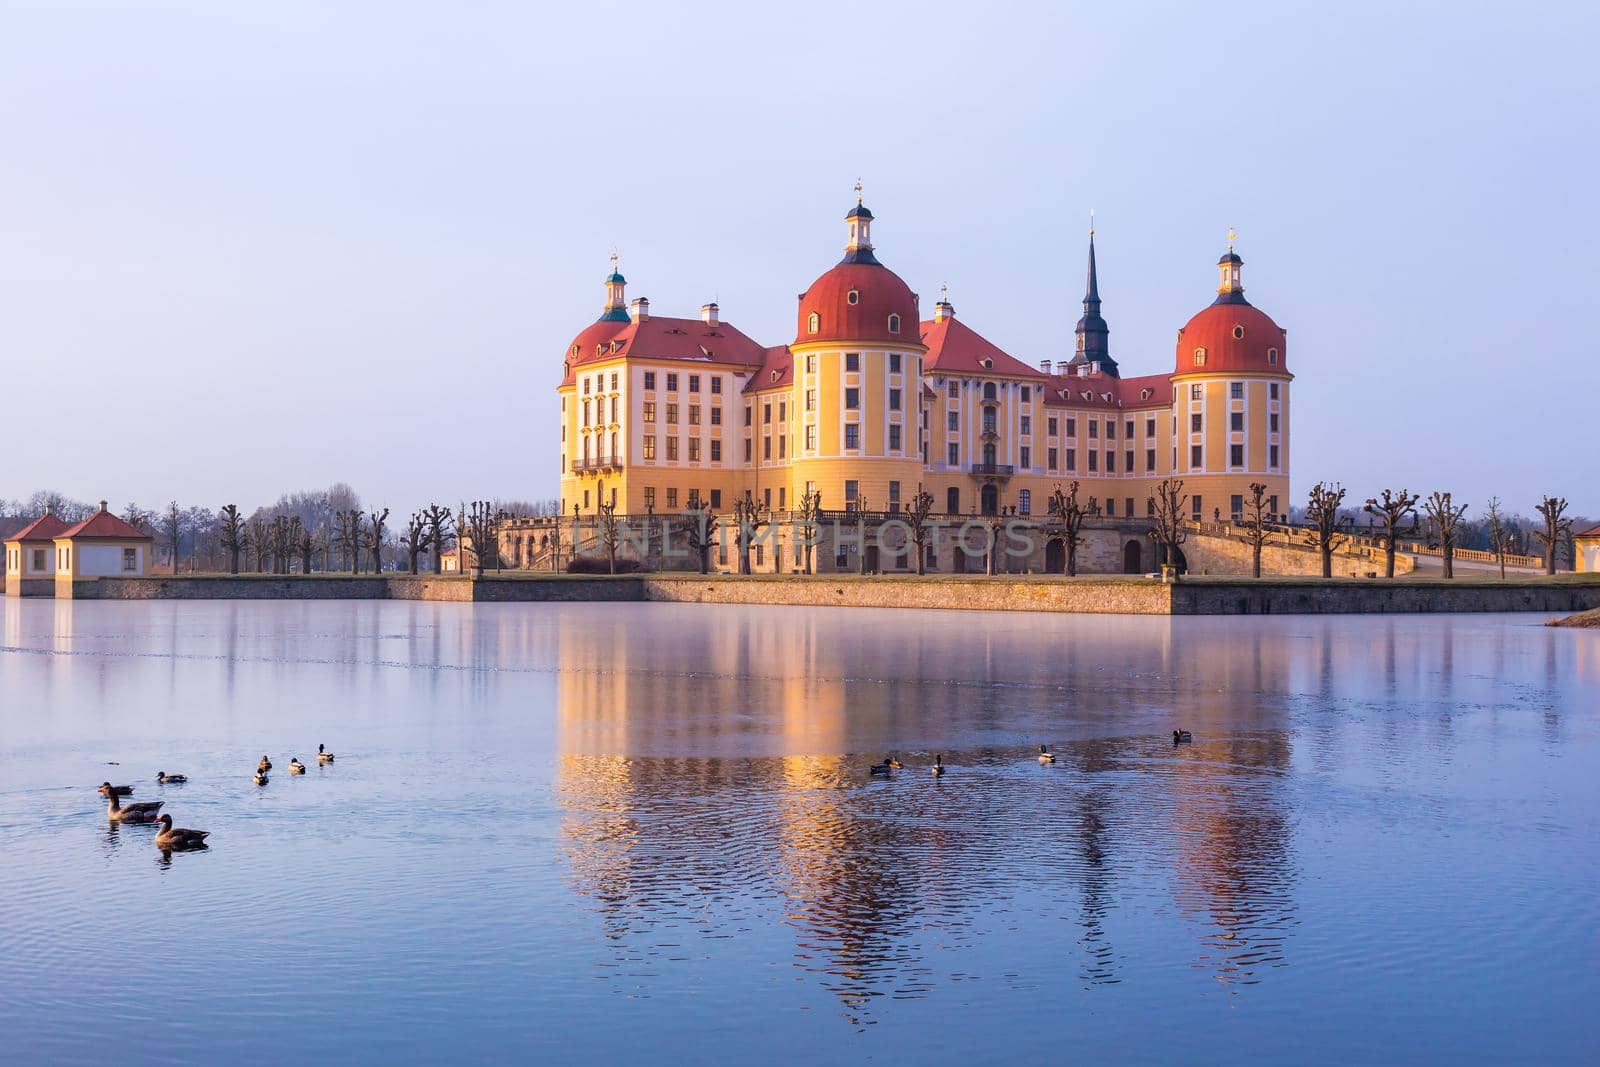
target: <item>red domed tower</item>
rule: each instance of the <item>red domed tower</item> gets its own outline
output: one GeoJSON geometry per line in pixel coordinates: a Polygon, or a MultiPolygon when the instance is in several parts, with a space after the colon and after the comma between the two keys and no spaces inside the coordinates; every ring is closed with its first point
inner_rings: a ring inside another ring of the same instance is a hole
{"type": "Polygon", "coordinates": [[[1227,252],[1218,262],[1220,281],[1215,301],[1192,317],[1178,333],[1174,377],[1172,475],[1184,480],[1192,515],[1207,520],[1239,514],[1251,498],[1250,484],[1265,484],[1269,512],[1282,515],[1289,508],[1289,392],[1293,376],[1286,367],[1286,331],[1245,299],[1242,281],[1242,259],[1234,252],[1232,231],[1227,252]]]}
{"type": "Polygon", "coordinates": [[[861,202],[859,182],[856,205],[846,214],[847,242],[842,260],[819,277],[799,296],[796,339],[792,345],[796,416],[792,495],[798,500],[809,484],[820,492],[824,509],[842,508],[862,496],[871,510],[888,510],[893,503],[911,501],[922,474],[920,407],[924,346],[920,339],[917,297],[900,277],[877,260],[871,238],[872,214],[861,202]]]}

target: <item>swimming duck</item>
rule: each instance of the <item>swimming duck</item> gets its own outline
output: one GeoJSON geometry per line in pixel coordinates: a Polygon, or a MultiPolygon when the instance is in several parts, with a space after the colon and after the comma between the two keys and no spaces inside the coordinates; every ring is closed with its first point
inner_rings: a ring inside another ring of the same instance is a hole
{"type": "Polygon", "coordinates": [[[933,764],[931,768],[931,773],[935,776],[943,776],[945,769],[942,760],[942,754],[936,754],[933,764]]]}
{"type": "Polygon", "coordinates": [[[155,779],[161,784],[182,784],[187,782],[187,776],[180,774],[174,774],[170,775],[163,771],[159,771],[155,779]]]}
{"type": "Polygon", "coordinates": [[[324,745],[319,743],[318,750],[318,760],[319,764],[329,764],[335,762],[335,757],[333,753],[326,751],[324,745]]]}
{"type": "Polygon", "coordinates": [[[1038,747],[1038,761],[1042,764],[1053,764],[1056,760],[1056,755],[1049,750],[1048,746],[1041,743],[1038,747]]]}
{"type": "Polygon", "coordinates": [[[204,843],[210,832],[184,828],[174,828],[170,814],[163,814],[158,821],[161,828],[154,839],[158,848],[170,851],[174,850],[179,851],[206,847],[204,843]]]}
{"type": "Polygon", "coordinates": [[[1189,743],[1193,741],[1193,737],[1191,731],[1175,729],[1172,736],[1174,744],[1189,743]]]}
{"type": "Polygon", "coordinates": [[[884,763],[892,770],[897,770],[902,769],[903,765],[896,757],[890,755],[885,757],[884,763]]]}
{"type": "Polygon", "coordinates": [[[306,767],[296,758],[291,759],[288,770],[291,775],[303,775],[306,771],[306,767]]]}
{"type": "Polygon", "coordinates": [[[269,780],[268,775],[264,772],[258,769],[253,776],[253,783],[257,786],[263,786],[267,784],[269,780]]]}
{"type": "Polygon", "coordinates": [[[263,755],[258,765],[258,771],[263,772],[267,772],[271,770],[273,766],[267,756],[263,755]]]}
{"type": "Polygon", "coordinates": [[[120,823],[143,823],[155,821],[157,814],[163,803],[159,801],[135,803],[123,806],[118,795],[113,792],[110,796],[107,812],[109,821],[120,823]]]}
{"type": "Polygon", "coordinates": [[[887,760],[883,762],[871,765],[869,773],[873,775],[886,775],[890,773],[891,767],[887,760]]]}
{"type": "Polygon", "coordinates": [[[131,785],[121,785],[113,786],[109,782],[105,782],[97,791],[102,795],[108,797],[113,795],[120,796],[128,796],[133,793],[133,789],[131,785]]]}

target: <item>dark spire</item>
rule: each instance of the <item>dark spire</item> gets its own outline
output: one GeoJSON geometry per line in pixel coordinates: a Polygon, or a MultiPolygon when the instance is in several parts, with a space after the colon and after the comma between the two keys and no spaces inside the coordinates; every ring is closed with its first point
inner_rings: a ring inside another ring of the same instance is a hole
{"type": "Polygon", "coordinates": [[[1076,325],[1076,344],[1074,357],[1069,364],[1075,374],[1086,368],[1100,371],[1112,377],[1120,377],[1116,361],[1109,356],[1108,339],[1109,329],[1100,312],[1101,302],[1099,294],[1094,239],[1094,229],[1091,222],[1089,241],[1086,293],[1083,302],[1084,313],[1076,325]]]}

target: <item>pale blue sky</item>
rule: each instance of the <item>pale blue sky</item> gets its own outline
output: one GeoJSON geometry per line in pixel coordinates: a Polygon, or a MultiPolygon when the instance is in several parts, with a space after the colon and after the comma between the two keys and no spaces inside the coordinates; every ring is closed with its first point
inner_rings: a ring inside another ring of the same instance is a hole
{"type": "Polygon", "coordinates": [[[795,295],[838,258],[852,182],[864,178],[880,254],[931,305],[943,280],[964,320],[1028,363],[1069,353],[1081,298],[1086,212],[1098,209],[1101,283],[1113,352],[1128,375],[1170,369],[1175,330],[1211,298],[1227,226],[1238,227],[1248,296],[1287,329],[1296,387],[1293,474],[1297,497],[1317,478],[1342,479],[1357,498],[1384,484],[1452,489],[1475,504],[1493,492],[1525,512],[1547,487],[1600,514],[1594,424],[1600,380],[1594,341],[1600,105],[1596,5],[1384,4],[566,4],[90,4],[0,3],[0,498],[50,487],[84,499],[250,505],[341,478],[397,512],[430,498],[554,496],[557,487],[556,385],[564,345],[599,312],[609,249],[656,313],[690,315],[714,294],[729,320],[765,344],[793,339],[795,295]]]}

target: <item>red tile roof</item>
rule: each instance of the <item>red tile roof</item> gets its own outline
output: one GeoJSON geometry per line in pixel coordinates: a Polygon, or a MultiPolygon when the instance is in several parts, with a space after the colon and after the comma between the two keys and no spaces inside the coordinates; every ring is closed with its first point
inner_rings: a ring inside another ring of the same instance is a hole
{"type": "Polygon", "coordinates": [[[569,344],[564,357],[569,368],[562,385],[570,384],[574,378],[572,368],[614,357],[720,363],[752,367],[761,364],[766,354],[762,346],[725,321],[712,325],[703,320],[652,316],[641,322],[598,321],[588,326],[569,344]]]}
{"type": "Polygon", "coordinates": [[[68,528],[68,524],[61,520],[52,513],[48,512],[4,540],[13,541],[51,541],[68,528]]]}
{"type": "Polygon", "coordinates": [[[914,343],[913,325],[918,317],[917,298],[902,279],[892,271],[878,263],[842,262],[818,277],[799,298],[796,344],[824,341],[875,341],[887,343],[914,343]],[[810,315],[818,314],[818,331],[810,332],[810,315]],[[898,316],[898,332],[890,330],[890,315],[898,316]]]}
{"type": "Polygon", "coordinates": [[[1574,535],[1580,537],[1586,538],[1593,537],[1600,537],[1600,523],[1586,530],[1579,531],[1574,535]]]}
{"type": "Polygon", "coordinates": [[[1286,373],[1286,334],[1268,315],[1251,305],[1240,302],[1219,302],[1208,306],[1192,317],[1179,333],[1176,345],[1175,373],[1252,372],[1286,373]],[[1195,365],[1195,352],[1203,348],[1206,353],[1204,365],[1195,365]],[[1269,355],[1274,349],[1276,353],[1275,363],[1269,355]],[[1243,337],[1234,336],[1242,329],[1243,337]]]}
{"type": "Polygon", "coordinates": [[[1172,401],[1172,386],[1169,376],[1162,374],[1123,379],[1097,373],[1086,375],[1052,375],[1044,388],[1045,404],[1054,407],[1118,407],[1130,409],[1169,407],[1172,401]]]}
{"type": "Polygon", "coordinates": [[[63,539],[106,539],[151,541],[152,537],[106,510],[101,510],[82,522],[64,531],[56,536],[63,539]]]}
{"type": "Polygon", "coordinates": [[[787,388],[793,385],[794,377],[793,357],[788,346],[782,345],[765,349],[763,363],[755,372],[743,388],[743,392],[751,392],[779,388],[787,388]]]}
{"type": "Polygon", "coordinates": [[[988,374],[1035,379],[1044,378],[1043,373],[1008,354],[956,318],[951,317],[938,321],[928,320],[920,324],[923,343],[929,348],[924,363],[926,371],[941,374],[988,374]],[[990,361],[990,366],[984,366],[984,360],[990,361]]]}

